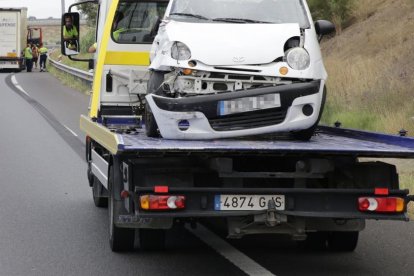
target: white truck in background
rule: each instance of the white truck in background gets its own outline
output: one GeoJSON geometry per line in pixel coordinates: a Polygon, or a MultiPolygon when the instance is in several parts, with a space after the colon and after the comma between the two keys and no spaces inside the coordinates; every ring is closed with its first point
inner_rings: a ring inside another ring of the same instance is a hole
{"type": "Polygon", "coordinates": [[[4,70],[4,69],[20,71],[24,68],[23,50],[26,46],[27,20],[27,10],[26,6],[21,8],[0,8],[0,70],[4,70]]]}

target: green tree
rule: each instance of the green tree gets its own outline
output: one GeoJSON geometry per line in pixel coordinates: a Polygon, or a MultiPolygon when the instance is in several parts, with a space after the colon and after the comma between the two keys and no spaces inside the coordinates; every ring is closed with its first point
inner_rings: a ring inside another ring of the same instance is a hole
{"type": "Polygon", "coordinates": [[[324,19],[331,20],[335,24],[338,34],[340,34],[342,30],[344,23],[350,18],[354,4],[354,0],[308,0],[308,3],[313,16],[316,19],[324,19]]]}
{"type": "MultiPolygon", "coordinates": [[[[79,5],[79,8],[78,8],[80,12],[81,13],[85,15],[89,26],[95,27],[96,23],[97,16],[98,10],[98,5],[96,4],[90,3],[87,3],[79,5]]],[[[83,0],[78,0],[78,2],[82,1],[83,0]]]]}

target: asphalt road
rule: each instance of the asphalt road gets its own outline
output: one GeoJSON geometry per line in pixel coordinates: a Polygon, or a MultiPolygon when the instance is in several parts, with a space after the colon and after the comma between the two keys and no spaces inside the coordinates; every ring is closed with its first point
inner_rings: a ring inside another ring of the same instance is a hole
{"type": "Polygon", "coordinates": [[[175,229],[167,234],[167,250],[160,252],[134,252],[122,254],[111,252],[108,242],[108,229],[107,210],[95,208],[86,177],[86,165],[83,159],[84,136],[79,129],[79,114],[87,112],[88,97],[76,91],[64,87],[48,73],[17,73],[13,79],[10,73],[0,73],[0,180],[0,275],[226,275],[239,275],[268,272],[278,275],[412,275],[414,270],[414,222],[368,222],[366,231],[361,232],[359,246],[354,253],[313,252],[298,248],[295,243],[284,237],[272,237],[250,238],[228,242],[203,228],[195,230],[175,229]],[[230,261],[221,255],[233,257],[230,261]]]}

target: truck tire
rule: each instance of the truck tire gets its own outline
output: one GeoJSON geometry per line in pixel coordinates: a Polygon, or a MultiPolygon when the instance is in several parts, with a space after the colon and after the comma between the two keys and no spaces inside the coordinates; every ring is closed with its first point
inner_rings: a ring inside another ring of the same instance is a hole
{"type": "Polygon", "coordinates": [[[327,246],[328,234],[329,233],[320,231],[321,232],[315,232],[307,233],[307,238],[304,242],[300,242],[301,247],[306,249],[308,250],[319,251],[323,251],[327,249],[327,246]]]}
{"type": "Polygon", "coordinates": [[[321,106],[317,120],[314,125],[307,129],[302,130],[298,131],[292,133],[292,137],[296,140],[305,141],[309,141],[313,135],[317,127],[322,116],[323,111],[326,100],[326,96],[327,92],[326,90],[326,86],[325,85],[323,92],[321,106]]]}
{"type": "Polygon", "coordinates": [[[94,176],[92,172],[91,164],[92,163],[88,162],[87,175],[89,185],[92,189],[94,182],[94,176]]]}
{"type": "Polygon", "coordinates": [[[93,180],[92,193],[95,206],[101,208],[106,208],[108,205],[108,197],[104,195],[105,193],[105,188],[96,177],[97,176],[93,176],[93,180]]]}
{"type": "Polygon", "coordinates": [[[165,230],[161,229],[139,229],[139,246],[141,250],[163,250],[165,247],[165,230]]]}
{"type": "Polygon", "coordinates": [[[115,210],[115,204],[114,193],[112,188],[112,184],[114,181],[113,177],[114,173],[112,172],[113,166],[108,170],[110,171],[108,187],[109,189],[108,209],[109,219],[109,239],[110,247],[113,252],[119,252],[132,251],[134,248],[134,243],[135,229],[117,227],[114,222],[115,210]]]}
{"type": "MultiPolygon", "coordinates": [[[[158,95],[165,96],[165,92],[163,90],[162,85],[164,81],[164,73],[155,71],[151,71],[150,74],[147,86],[147,94],[153,94],[158,95]]],[[[160,137],[160,136],[157,123],[148,103],[146,103],[145,106],[145,125],[146,133],[148,137],[160,137]]]]}
{"type": "Polygon", "coordinates": [[[329,248],[333,251],[342,252],[351,252],[355,250],[357,246],[358,242],[359,232],[357,231],[351,231],[349,232],[332,232],[328,237],[328,244],[329,248]]]}

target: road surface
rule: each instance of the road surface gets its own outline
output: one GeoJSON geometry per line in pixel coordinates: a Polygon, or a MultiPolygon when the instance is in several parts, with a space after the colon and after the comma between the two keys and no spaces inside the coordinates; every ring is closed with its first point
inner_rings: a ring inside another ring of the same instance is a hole
{"type": "Polygon", "coordinates": [[[150,252],[112,253],[109,246],[107,210],[95,208],[86,176],[86,164],[84,160],[84,135],[79,128],[79,116],[86,113],[89,99],[86,95],[63,86],[53,77],[47,73],[32,72],[15,74],[0,73],[0,123],[1,131],[0,154],[0,173],[2,190],[0,194],[0,275],[244,275],[248,274],[301,275],[412,275],[414,268],[414,222],[368,222],[366,230],[361,233],[358,247],[354,253],[315,252],[302,249],[286,237],[255,237],[232,241],[225,240],[223,236],[201,226],[194,230],[185,228],[171,230],[167,236],[167,249],[162,252],[150,252]]]}

